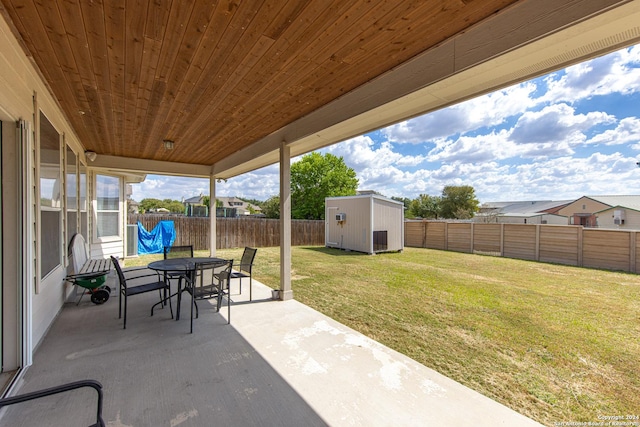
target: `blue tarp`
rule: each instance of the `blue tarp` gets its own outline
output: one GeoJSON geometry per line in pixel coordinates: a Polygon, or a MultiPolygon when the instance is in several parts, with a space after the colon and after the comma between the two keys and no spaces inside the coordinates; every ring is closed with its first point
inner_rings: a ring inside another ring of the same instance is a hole
{"type": "Polygon", "coordinates": [[[165,246],[169,247],[173,245],[176,237],[176,234],[173,221],[161,221],[156,225],[152,231],[147,231],[144,227],[142,223],[138,221],[138,254],[142,255],[147,254],[163,253],[165,246]]]}

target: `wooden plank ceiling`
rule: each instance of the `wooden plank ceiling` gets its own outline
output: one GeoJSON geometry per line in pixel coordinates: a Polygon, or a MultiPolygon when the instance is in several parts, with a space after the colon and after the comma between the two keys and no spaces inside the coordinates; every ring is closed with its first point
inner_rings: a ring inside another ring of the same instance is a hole
{"type": "Polygon", "coordinates": [[[503,9],[518,0],[377,1],[357,0],[276,1],[238,0],[203,1],[191,0],[0,0],[4,16],[11,22],[28,55],[32,57],[66,114],[85,148],[100,154],[175,162],[210,165],[322,106],[503,9]],[[164,139],[175,140],[175,149],[167,152],[161,144],[164,139]]]}

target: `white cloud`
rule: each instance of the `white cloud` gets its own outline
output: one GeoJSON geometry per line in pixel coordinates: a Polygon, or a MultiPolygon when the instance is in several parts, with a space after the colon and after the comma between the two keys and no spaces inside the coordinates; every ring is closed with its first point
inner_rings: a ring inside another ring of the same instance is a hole
{"type": "Polygon", "coordinates": [[[145,181],[141,183],[132,185],[133,192],[131,197],[135,200],[140,201],[145,198],[180,200],[196,196],[200,194],[209,194],[209,179],[204,179],[158,175],[148,175],[145,181]]]}
{"type": "Polygon", "coordinates": [[[626,49],[576,65],[567,68],[564,73],[554,73],[544,79],[548,87],[546,94],[540,98],[540,101],[549,102],[567,102],[572,103],[579,100],[616,93],[623,94],[630,94],[640,91],[640,70],[637,66],[640,61],[640,46],[635,46],[631,48],[626,49]]]}
{"type": "Polygon", "coordinates": [[[440,140],[436,142],[436,146],[428,153],[428,160],[431,162],[458,162],[479,163],[491,161],[497,159],[504,159],[517,155],[516,146],[508,141],[508,133],[504,130],[497,132],[492,132],[488,134],[471,137],[463,136],[454,141],[450,140],[440,140]]]}
{"type": "Polygon", "coordinates": [[[383,134],[392,142],[417,144],[440,138],[444,138],[473,131],[485,127],[491,127],[503,124],[507,118],[521,114],[529,108],[535,105],[535,101],[531,97],[537,88],[535,84],[528,82],[489,94],[416,118],[393,125],[382,130],[383,134]]]}
{"type": "Polygon", "coordinates": [[[586,114],[575,114],[575,109],[566,104],[562,103],[544,107],[541,111],[531,112],[526,112],[519,118],[510,135],[510,139],[517,144],[542,143],[553,143],[563,141],[575,145],[582,143],[587,139],[583,132],[597,125],[615,123],[615,117],[601,112],[590,112],[586,114]]]}
{"type": "Polygon", "coordinates": [[[600,144],[609,145],[638,144],[640,141],[640,119],[633,117],[628,117],[621,120],[620,121],[615,129],[607,130],[600,134],[596,135],[588,140],[586,143],[595,145],[600,144]]]}
{"type": "Polygon", "coordinates": [[[424,161],[426,156],[419,155],[407,156],[393,151],[393,145],[387,141],[382,142],[379,149],[374,148],[375,143],[370,136],[364,135],[356,137],[335,145],[329,147],[325,150],[332,154],[343,158],[347,166],[353,168],[357,173],[362,171],[367,168],[384,168],[392,164],[400,166],[416,166],[424,161]]]}

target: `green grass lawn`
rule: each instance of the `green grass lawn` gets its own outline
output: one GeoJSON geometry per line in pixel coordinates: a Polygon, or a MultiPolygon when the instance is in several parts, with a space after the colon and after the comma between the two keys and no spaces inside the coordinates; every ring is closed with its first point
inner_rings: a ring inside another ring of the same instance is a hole
{"type": "MultiPolygon", "coordinates": [[[[318,247],[293,247],[292,252],[292,282],[294,298],[433,369],[546,425],[562,422],[598,422],[598,415],[640,415],[640,278],[633,274],[594,270],[493,257],[407,247],[404,252],[373,256],[318,247]]],[[[279,248],[259,248],[254,265],[254,278],[276,289],[279,285],[279,248]]],[[[243,249],[217,251],[217,256],[239,259],[243,249]]],[[[139,258],[138,263],[149,263],[149,256],[139,258]]]]}

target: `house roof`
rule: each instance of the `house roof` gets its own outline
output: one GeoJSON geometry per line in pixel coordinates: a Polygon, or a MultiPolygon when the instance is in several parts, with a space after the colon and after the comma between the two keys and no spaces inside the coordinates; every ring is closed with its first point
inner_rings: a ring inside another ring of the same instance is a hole
{"type": "Polygon", "coordinates": [[[352,0],[254,2],[248,1],[192,2],[170,1],[110,2],[0,0],[0,13],[57,100],[75,133],[66,140],[81,152],[88,150],[98,153],[92,168],[207,177],[226,178],[279,161],[278,151],[284,143],[294,156],[566,66],[638,42],[640,32],[639,3],[620,0],[595,1],[555,0],[548,8],[528,0],[498,0],[439,2],[415,2],[352,0]],[[175,142],[173,150],[162,148],[165,138],[175,142]]]}
{"type": "Polygon", "coordinates": [[[507,202],[488,202],[482,204],[481,208],[486,209],[493,209],[498,210],[502,214],[508,215],[515,214],[523,214],[532,215],[544,212],[567,204],[571,202],[566,200],[558,201],[544,200],[542,201],[529,201],[507,202]]]}
{"type": "Polygon", "coordinates": [[[613,207],[615,206],[620,207],[628,208],[636,210],[640,210],[640,195],[615,195],[611,196],[584,196],[588,198],[613,207]]]}
{"type": "Polygon", "coordinates": [[[224,207],[230,207],[238,209],[245,211],[248,209],[251,204],[252,209],[256,211],[261,211],[261,208],[248,202],[247,202],[236,197],[223,197],[217,196],[216,199],[222,202],[224,207]]]}
{"type": "Polygon", "coordinates": [[[509,213],[501,213],[500,216],[502,217],[525,218],[530,218],[544,216],[553,216],[565,218],[567,217],[560,215],[551,213],[543,212],[511,212],[509,213]]]}
{"type": "Polygon", "coordinates": [[[541,213],[544,211],[562,206],[572,202],[567,200],[562,200],[560,201],[534,201],[530,202],[516,203],[503,207],[501,212],[506,214],[517,213],[541,213]]]}
{"type": "Polygon", "coordinates": [[[189,198],[184,200],[183,203],[196,204],[202,204],[204,196],[201,193],[200,195],[189,198]]]}

